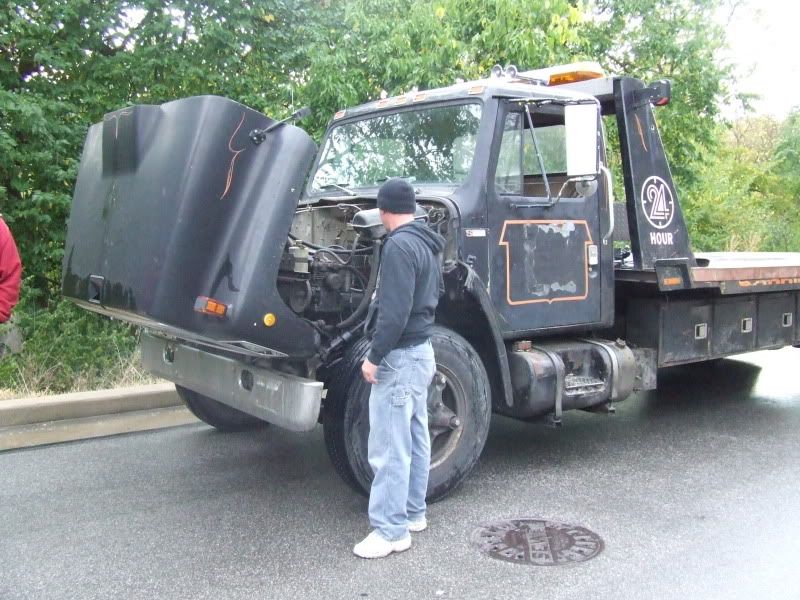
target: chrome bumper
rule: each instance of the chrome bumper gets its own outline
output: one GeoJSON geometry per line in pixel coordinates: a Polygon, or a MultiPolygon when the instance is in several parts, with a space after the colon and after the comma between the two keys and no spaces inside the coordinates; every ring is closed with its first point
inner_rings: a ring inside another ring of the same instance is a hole
{"type": "Polygon", "coordinates": [[[145,332],[141,335],[142,361],[144,368],[153,374],[209,397],[231,407],[292,431],[307,431],[314,428],[319,416],[323,387],[323,383],[273,370],[255,367],[233,359],[221,356],[145,332]]]}

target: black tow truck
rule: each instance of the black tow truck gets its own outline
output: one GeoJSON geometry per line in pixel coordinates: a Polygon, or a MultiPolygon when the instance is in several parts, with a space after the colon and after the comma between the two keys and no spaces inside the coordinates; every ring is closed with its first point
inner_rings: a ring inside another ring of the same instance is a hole
{"type": "Polygon", "coordinates": [[[319,150],[306,132],[288,122],[273,120],[234,101],[210,95],[120,109],[89,129],[74,194],[63,267],[63,294],[86,309],[142,326],[142,362],[149,371],[174,383],[191,412],[223,432],[271,424],[302,432],[322,423],[328,451],[339,474],[358,491],[368,490],[372,474],[367,461],[369,387],[359,375],[367,349],[362,325],[378,273],[383,230],[375,205],[378,186],[389,177],[405,177],[417,188],[419,219],[445,237],[444,267],[446,291],[439,304],[433,340],[438,370],[429,390],[429,425],[433,444],[429,498],[442,498],[469,474],[481,454],[493,412],[530,422],[561,423],[563,411],[577,409],[606,413],[634,391],[656,388],[658,368],[793,344],[799,340],[800,254],[694,254],[655,120],[653,108],[670,102],[670,82],[645,83],[629,77],[606,77],[595,64],[583,63],[525,72],[497,67],[489,78],[387,98],[335,113],[319,150]],[[616,203],[603,123],[616,119],[625,199],[616,203]]]}

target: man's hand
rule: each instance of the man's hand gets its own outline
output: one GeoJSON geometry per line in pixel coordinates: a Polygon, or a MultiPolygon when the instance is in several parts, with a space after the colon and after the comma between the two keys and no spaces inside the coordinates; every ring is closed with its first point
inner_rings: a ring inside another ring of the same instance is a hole
{"type": "Polygon", "coordinates": [[[366,382],[370,384],[377,384],[378,382],[376,375],[378,366],[374,364],[369,361],[369,359],[365,359],[362,365],[362,375],[366,382]]]}

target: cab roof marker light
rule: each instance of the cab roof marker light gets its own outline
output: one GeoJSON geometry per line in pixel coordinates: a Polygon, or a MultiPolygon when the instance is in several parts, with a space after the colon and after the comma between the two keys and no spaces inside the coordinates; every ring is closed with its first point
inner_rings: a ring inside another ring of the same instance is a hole
{"type": "Polygon", "coordinates": [[[389,99],[383,99],[379,101],[378,100],[377,107],[381,108],[387,106],[389,103],[389,99]]]}
{"type": "Polygon", "coordinates": [[[400,96],[394,99],[394,105],[402,105],[407,103],[408,99],[408,98],[404,96],[400,96]]]}
{"type": "Polygon", "coordinates": [[[473,95],[478,95],[483,93],[485,89],[485,86],[478,85],[480,86],[473,86],[469,88],[468,93],[468,94],[473,95]]]}
{"type": "Polygon", "coordinates": [[[419,93],[414,96],[412,102],[419,102],[424,100],[428,97],[426,93],[419,93]]]}
{"type": "Polygon", "coordinates": [[[605,73],[601,66],[596,62],[590,61],[584,61],[524,72],[519,75],[525,78],[530,78],[543,80],[550,86],[561,85],[605,77],[605,73]]]}
{"type": "Polygon", "coordinates": [[[548,85],[553,86],[590,80],[604,77],[604,73],[591,71],[573,71],[569,72],[556,74],[551,75],[548,85]]]}
{"type": "Polygon", "coordinates": [[[337,120],[345,116],[347,111],[345,110],[341,110],[337,112],[336,112],[334,116],[334,120],[337,120]]]}

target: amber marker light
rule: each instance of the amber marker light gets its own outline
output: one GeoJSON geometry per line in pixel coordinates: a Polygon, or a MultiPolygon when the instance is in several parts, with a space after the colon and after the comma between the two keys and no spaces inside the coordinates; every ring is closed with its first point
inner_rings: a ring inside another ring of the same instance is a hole
{"type": "Polygon", "coordinates": [[[549,80],[549,85],[554,86],[584,81],[603,77],[604,75],[602,71],[598,71],[587,69],[583,70],[578,70],[567,72],[552,74],[549,80]]]}
{"type": "Polygon", "coordinates": [[[547,83],[550,86],[554,86],[578,82],[605,77],[605,73],[601,66],[595,62],[585,61],[574,63],[554,66],[536,70],[528,71],[521,74],[528,79],[537,79],[547,83]]]}
{"type": "Polygon", "coordinates": [[[275,325],[277,320],[275,315],[272,313],[266,313],[263,318],[263,322],[266,327],[271,327],[275,325]]]}
{"type": "Polygon", "coordinates": [[[227,305],[214,299],[202,296],[199,296],[196,300],[194,306],[194,310],[200,313],[218,317],[225,317],[228,309],[227,305]]]}

